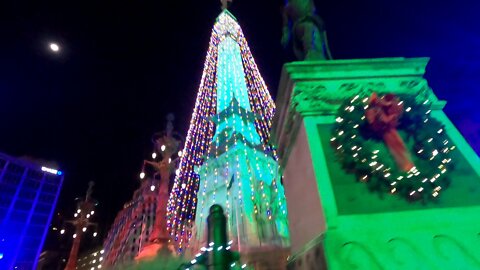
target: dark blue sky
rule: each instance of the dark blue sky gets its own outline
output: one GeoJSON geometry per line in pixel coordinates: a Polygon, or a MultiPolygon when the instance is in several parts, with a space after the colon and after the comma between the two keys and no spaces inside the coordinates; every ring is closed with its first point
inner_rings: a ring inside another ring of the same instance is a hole
{"type": "MultiPolygon", "coordinates": [[[[99,220],[105,230],[138,185],[138,175],[143,157],[147,158],[151,151],[150,137],[153,132],[163,129],[165,116],[169,111],[177,114],[176,126],[183,134],[187,130],[201,74],[213,22],[220,11],[220,1],[8,1],[0,2],[0,151],[16,156],[27,155],[57,161],[67,176],[58,209],[70,215],[74,197],[84,194],[89,180],[97,181],[97,186],[93,196],[100,200],[99,220]],[[49,40],[59,41],[64,50],[60,55],[53,55],[46,50],[49,40]]],[[[480,153],[480,114],[475,108],[479,106],[480,64],[480,2],[472,0],[448,1],[414,0],[337,0],[333,1],[316,1],[319,12],[326,22],[333,57],[340,59],[401,56],[410,57],[431,56],[426,76],[437,95],[449,101],[445,111],[475,145],[476,151],[480,153]]],[[[275,97],[282,64],[289,59],[280,46],[282,1],[236,0],[231,10],[239,20],[261,72],[275,97]]]]}

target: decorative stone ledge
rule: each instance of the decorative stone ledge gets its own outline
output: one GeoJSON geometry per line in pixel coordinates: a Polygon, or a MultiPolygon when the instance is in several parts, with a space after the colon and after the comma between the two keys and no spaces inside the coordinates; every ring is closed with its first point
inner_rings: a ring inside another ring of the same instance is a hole
{"type": "Polygon", "coordinates": [[[442,110],[446,102],[439,101],[423,77],[429,58],[380,58],[378,59],[363,59],[295,62],[285,64],[282,72],[277,101],[277,110],[273,124],[273,135],[279,147],[278,152],[280,157],[284,156],[288,151],[281,146],[289,144],[295,137],[299,117],[318,115],[331,116],[335,115],[339,107],[344,101],[352,98],[357,95],[364,96],[369,96],[374,92],[381,94],[391,93],[400,94],[411,94],[417,96],[419,101],[429,100],[433,102],[433,110],[442,110]]]}
{"type": "Polygon", "coordinates": [[[288,266],[288,270],[313,269],[480,269],[480,253],[478,247],[480,240],[480,191],[480,160],[442,110],[446,102],[439,101],[423,76],[429,58],[383,58],[289,63],[284,66],[276,103],[277,109],[273,124],[272,138],[276,140],[289,212],[290,231],[292,250],[288,266]],[[432,102],[432,116],[442,123],[452,143],[456,146],[455,157],[457,161],[451,185],[437,202],[423,205],[390,197],[372,194],[339,166],[330,147],[331,129],[341,104],[357,95],[369,97],[373,92],[413,95],[420,102],[428,100],[432,102]]]}

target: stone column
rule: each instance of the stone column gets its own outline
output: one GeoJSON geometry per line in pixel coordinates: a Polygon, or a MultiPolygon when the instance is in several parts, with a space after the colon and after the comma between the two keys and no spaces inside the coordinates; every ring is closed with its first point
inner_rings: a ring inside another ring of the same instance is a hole
{"type": "Polygon", "coordinates": [[[437,269],[444,268],[455,260],[461,261],[464,268],[480,267],[480,255],[474,249],[480,230],[478,214],[480,202],[480,163],[479,158],[442,111],[445,102],[438,99],[423,77],[429,58],[383,58],[370,59],[292,62],[284,66],[277,99],[277,110],[272,134],[278,145],[278,152],[284,177],[283,181],[287,200],[292,250],[289,269],[336,269],[414,269],[437,269]],[[458,149],[454,155],[460,167],[451,174],[456,177],[437,203],[426,205],[408,202],[404,199],[388,195],[383,198],[372,192],[341,168],[329,143],[332,128],[340,105],[357,95],[369,97],[374,91],[380,95],[388,93],[414,95],[418,101],[429,100],[432,104],[432,116],[444,124],[447,134],[458,149]],[[456,249],[455,255],[449,254],[439,260],[441,248],[456,249]],[[459,234],[458,224],[463,224],[464,232],[459,234]],[[439,235],[446,236],[440,241],[439,235]]]}

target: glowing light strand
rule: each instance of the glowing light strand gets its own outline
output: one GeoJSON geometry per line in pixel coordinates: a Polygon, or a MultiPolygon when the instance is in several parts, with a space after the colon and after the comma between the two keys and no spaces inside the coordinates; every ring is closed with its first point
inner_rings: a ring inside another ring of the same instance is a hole
{"type": "MultiPolygon", "coordinates": [[[[185,146],[168,204],[168,228],[171,235],[178,242],[177,247],[179,252],[183,251],[191,236],[188,230],[191,226],[196,211],[197,197],[200,187],[199,176],[195,171],[195,167],[202,165],[205,154],[209,151],[212,138],[216,127],[209,118],[220,112],[216,112],[217,94],[217,69],[219,53],[218,45],[227,37],[231,37],[236,41],[240,48],[244,77],[247,88],[248,101],[251,109],[255,115],[255,119],[248,119],[254,122],[255,131],[260,135],[265,158],[271,155],[277,160],[274,148],[269,144],[269,130],[271,126],[271,122],[275,109],[274,103],[256,65],[245,38],[238,24],[229,18],[221,15],[215,24],[212,33],[199,89],[186,140],[185,146]]],[[[263,194],[264,200],[266,201],[268,218],[272,218],[269,203],[271,198],[263,194]]],[[[253,201],[254,199],[254,180],[250,175],[249,182],[253,201]]],[[[262,172],[257,162],[253,167],[256,171],[255,175],[262,177],[262,172]]],[[[220,147],[218,139],[215,144],[215,158],[219,155],[218,151],[220,147]]],[[[252,141],[254,132],[248,124],[249,137],[252,141]]],[[[278,200],[281,209],[285,209],[283,202],[279,196],[274,201],[278,200]]],[[[239,181],[239,201],[243,199],[242,189],[239,181]]],[[[228,171],[230,166],[239,166],[238,157],[235,164],[225,164],[228,171]]],[[[238,146],[237,137],[233,137],[233,147],[238,146]]],[[[270,175],[277,175],[273,168],[269,165],[270,175]]],[[[278,189],[275,179],[272,183],[276,194],[278,189]]],[[[202,213],[205,206],[203,200],[200,205],[202,213]]],[[[227,138],[226,150],[228,159],[228,136],[227,138]]],[[[246,138],[242,137],[242,142],[246,147],[246,138]]],[[[236,177],[241,178],[238,170],[236,177]]],[[[240,73],[239,69],[232,72],[240,73]]],[[[206,181],[201,186],[207,186],[206,181]]],[[[234,117],[233,124],[237,124],[234,117]]],[[[218,123],[223,119],[217,119],[218,123]]],[[[251,169],[248,170],[251,176],[251,169]]],[[[242,114],[239,109],[238,114],[242,114]]],[[[242,131],[244,123],[242,122],[242,131]]]]}
{"type": "Polygon", "coordinates": [[[364,110],[368,108],[369,98],[360,99],[356,96],[339,109],[339,116],[336,120],[337,124],[330,141],[340,160],[352,160],[358,172],[364,172],[359,177],[360,182],[372,182],[373,177],[383,182],[392,194],[399,193],[411,200],[418,199],[426,200],[438,197],[443,186],[448,186],[448,172],[452,166],[449,152],[455,149],[455,146],[449,146],[449,141],[440,122],[434,120],[430,121],[430,106],[427,100],[420,104],[416,104],[415,97],[402,96],[401,104],[405,104],[406,109],[400,121],[415,140],[414,154],[418,157],[419,168],[413,167],[409,172],[403,172],[390,165],[384,160],[380,160],[378,156],[388,156],[388,151],[377,149],[373,150],[364,141],[359,130],[364,128],[365,116],[364,110]],[[424,135],[416,134],[423,131],[430,132],[424,135]],[[365,173],[367,166],[371,172],[365,173]],[[347,143],[348,147],[342,147],[347,143]]]}

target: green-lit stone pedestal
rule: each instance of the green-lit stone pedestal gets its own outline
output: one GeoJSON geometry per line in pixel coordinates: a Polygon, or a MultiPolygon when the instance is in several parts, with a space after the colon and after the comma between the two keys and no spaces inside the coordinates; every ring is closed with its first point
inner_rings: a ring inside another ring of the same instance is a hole
{"type": "Polygon", "coordinates": [[[480,269],[480,160],[442,110],[446,102],[439,101],[423,77],[429,58],[384,58],[374,59],[344,60],[288,63],[284,67],[277,102],[277,111],[273,134],[276,140],[284,176],[283,180],[288,206],[292,251],[288,269],[480,269]],[[417,96],[420,101],[428,99],[432,102],[432,116],[442,122],[451,141],[457,148],[451,154],[456,166],[452,173],[452,183],[441,195],[437,201],[424,204],[417,202],[409,202],[399,196],[368,191],[365,184],[357,182],[353,175],[347,174],[336,160],[329,143],[332,128],[339,105],[346,99],[350,99],[356,95],[368,96],[374,91],[378,93],[406,93],[417,96]]]}

